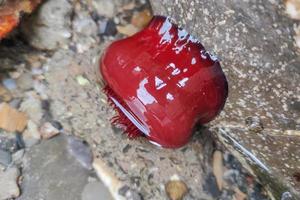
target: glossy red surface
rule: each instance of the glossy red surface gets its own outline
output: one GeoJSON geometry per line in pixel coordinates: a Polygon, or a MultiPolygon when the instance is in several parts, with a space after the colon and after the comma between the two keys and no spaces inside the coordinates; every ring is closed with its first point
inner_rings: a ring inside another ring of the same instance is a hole
{"type": "Polygon", "coordinates": [[[167,148],[175,148],[180,147],[186,144],[191,136],[193,128],[197,122],[203,124],[209,122],[217,116],[224,106],[227,97],[228,89],[227,82],[224,74],[217,59],[206,51],[199,41],[192,37],[185,30],[180,29],[167,18],[160,16],[156,16],[145,29],[131,37],[114,42],[105,51],[100,61],[100,69],[105,81],[114,94],[108,96],[111,100],[130,122],[134,124],[151,142],[167,148]]]}

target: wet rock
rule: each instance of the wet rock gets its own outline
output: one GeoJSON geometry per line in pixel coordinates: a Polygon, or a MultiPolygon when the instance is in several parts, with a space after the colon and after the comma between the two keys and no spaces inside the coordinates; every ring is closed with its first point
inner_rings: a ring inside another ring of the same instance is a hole
{"type": "Polygon", "coordinates": [[[25,35],[25,39],[33,46],[40,49],[47,50],[53,50],[57,48],[66,44],[71,36],[70,23],[72,8],[68,0],[52,0],[50,1],[45,1],[40,7],[36,14],[32,16],[22,24],[22,31],[25,35]]]}
{"type": "Polygon", "coordinates": [[[26,99],[22,102],[20,106],[20,110],[26,113],[27,115],[34,123],[39,124],[41,119],[43,115],[43,111],[41,107],[41,103],[37,96],[33,93],[29,93],[26,99]]]}
{"type": "Polygon", "coordinates": [[[59,134],[59,130],[54,127],[51,123],[47,122],[43,124],[40,129],[40,133],[42,138],[45,139],[49,139],[59,134]]]}
{"type": "Polygon", "coordinates": [[[67,148],[68,144],[66,136],[60,135],[49,140],[46,140],[41,143],[30,148],[23,158],[23,166],[24,164],[23,172],[24,178],[21,186],[22,190],[22,194],[19,199],[21,200],[44,199],[55,199],[76,200],[80,200],[84,187],[87,184],[90,171],[85,169],[81,165],[69,152],[67,148]]]}
{"type": "Polygon", "coordinates": [[[81,195],[81,200],[97,200],[101,199],[106,200],[113,200],[113,199],[110,193],[104,184],[100,182],[90,182],[85,186],[83,191],[81,195]]]}
{"type": "Polygon", "coordinates": [[[72,155],[77,159],[82,166],[88,169],[92,169],[92,164],[93,158],[91,150],[86,142],[77,138],[70,136],[69,136],[67,140],[68,140],[68,150],[70,153],[72,155]]]}
{"type": "Polygon", "coordinates": [[[99,34],[101,35],[112,36],[116,34],[117,32],[116,25],[114,21],[114,20],[111,19],[105,20],[105,19],[98,22],[99,26],[99,34]]]}
{"type": "Polygon", "coordinates": [[[4,200],[18,197],[20,195],[20,191],[17,182],[17,178],[19,177],[20,173],[18,169],[13,167],[14,168],[9,168],[5,171],[0,171],[0,200],[4,200]]]}
{"type": "Polygon", "coordinates": [[[33,88],[33,82],[32,75],[29,73],[23,73],[16,81],[16,83],[18,87],[19,88],[24,91],[28,90],[32,88],[33,88]]]}
{"type": "Polygon", "coordinates": [[[17,88],[17,86],[15,80],[13,79],[7,78],[9,79],[3,79],[2,82],[3,86],[9,90],[13,90],[17,88]]]}
{"type": "Polygon", "coordinates": [[[38,130],[38,127],[33,121],[29,120],[27,125],[27,129],[23,132],[22,137],[23,135],[23,140],[25,144],[26,147],[30,147],[36,144],[40,141],[41,137],[41,136],[38,130]]]}
{"type": "Polygon", "coordinates": [[[98,15],[107,17],[111,17],[110,18],[114,16],[116,11],[115,5],[113,1],[101,0],[96,0],[98,1],[93,1],[92,4],[96,11],[98,15]]]}
{"type": "Polygon", "coordinates": [[[12,157],[10,153],[6,151],[0,149],[0,164],[1,164],[7,167],[12,161],[12,157]]]}
{"type": "Polygon", "coordinates": [[[187,186],[186,185],[183,181],[179,180],[171,180],[165,185],[165,189],[170,200],[182,200],[185,195],[187,194],[188,190],[187,186]]]}
{"type": "Polygon", "coordinates": [[[20,150],[16,152],[13,154],[12,155],[12,160],[14,164],[18,165],[22,163],[22,159],[25,153],[25,150],[24,149],[20,149],[20,150]]]}
{"type": "Polygon", "coordinates": [[[17,131],[22,132],[25,128],[27,124],[27,119],[28,121],[26,114],[22,112],[20,112],[10,106],[9,104],[5,103],[1,103],[0,106],[0,128],[1,128],[9,132],[12,132],[17,131]]]}

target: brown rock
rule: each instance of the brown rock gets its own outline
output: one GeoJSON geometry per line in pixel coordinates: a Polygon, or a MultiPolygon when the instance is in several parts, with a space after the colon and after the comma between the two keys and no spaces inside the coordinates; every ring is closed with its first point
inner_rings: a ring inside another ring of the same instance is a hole
{"type": "Polygon", "coordinates": [[[182,200],[184,196],[185,196],[188,191],[188,189],[186,185],[183,181],[179,180],[171,180],[166,184],[165,189],[169,198],[172,200],[182,200]]]}
{"type": "Polygon", "coordinates": [[[27,124],[27,117],[25,113],[17,111],[17,110],[11,107],[6,103],[1,103],[0,106],[0,128],[4,129],[7,131],[12,132],[17,131],[21,132],[23,131],[27,124]]]}
{"type": "Polygon", "coordinates": [[[130,36],[138,32],[139,30],[138,28],[131,24],[127,24],[129,25],[119,26],[116,27],[118,32],[124,35],[129,36],[130,36]]]}
{"type": "Polygon", "coordinates": [[[131,20],[131,24],[140,29],[144,28],[150,21],[152,18],[151,12],[147,9],[144,10],[140,12],[134,13],[134,15],[133,15],[131,20]]]}
{"type": "Polygon", "coordinates": [[[54,127],[51,123],[47,122],[45,123],[44,123],[40,129],[40,132],[43,139],[48,139],[53,137],[59,134],[59,130],[54,127]]]}

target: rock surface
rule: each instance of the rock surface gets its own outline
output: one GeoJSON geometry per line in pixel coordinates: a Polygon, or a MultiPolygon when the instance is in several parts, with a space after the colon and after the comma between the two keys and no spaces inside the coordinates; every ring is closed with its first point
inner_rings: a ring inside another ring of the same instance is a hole
{"type": "Polygon", "coordinates": [[[184,1],[176,2],[169,0],[163,1],[151,1],[154,13],[171,16],[196,36],[198,36],[205,47],[217,53],[221,57],[223,68],[229,82],[229,98],[224,111],[211,125],[211,131],[244,163],[249,163],[248,169],[259,177],[263,183],[267,184],[274,198],[280,199],[284,192],[289,191],[293,194],[295,199],[300,199],[300,182],[294,177],[300,170],[300,148],[299,144],[300,138],[296,136],[287,136],[283,133],[288,130],[300,130],[300,125],[299,121],[300,117],[299,100],[300,89],[299,85],[300,75],[300,58],[293,40],[294,34],[293,21],[286,16],[283,1],[200,1],[194,0],[188,2],[184,1]],[[262,122],[264,130],[254,131],[245,124],[247,117],[258,117],[262,122]]]}
{"type": "Polygon", "coordinates": [[[21,186],[22,190],[22,195],[17,199],[22,200],[45,199],[53,199],[80,200],[81,194],[86,184],[87,184],[90,171],[85,169],[81,165],[73,156],[68,153],[67,146],[67,140],[65,136],[61,135],[45,141],[38,145],[32,147],[25,155],[23,164],[24,166],[22,173],[23,173],[23,181],[21,186]]]}
{"type": "Polygon", "coordinates": [[[83,191],[81,196],[81,200],[113,200],[110,193],[107,189],[103,184],[104,183],[98,182],[91,182],[86,185],[83,191]]]}
{"type": "Polygon", "coordinates": [[[17,182],[19,180],[17,180],[20,174],[19,170],[18,169],[13,167],[14,168],[9,168],[5,171],[1,171],[0,169],[0,200],[5,200],[18,197],[20,193],[20,191],[17,182]]]}

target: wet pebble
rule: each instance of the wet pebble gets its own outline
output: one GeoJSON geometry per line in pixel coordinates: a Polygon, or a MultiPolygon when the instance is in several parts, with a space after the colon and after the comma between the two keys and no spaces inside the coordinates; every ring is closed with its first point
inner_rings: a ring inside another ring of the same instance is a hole
{"type": "Polygon", "coordinates": [[[165,189],[167,194],[170,199],[171,200],[182,200],[185,195],[187,194],[188,190],[187,186],[186,185],[183,181],[179,180],[171,180],[165,185],[165,189]]]}

